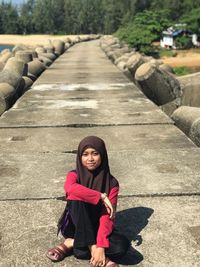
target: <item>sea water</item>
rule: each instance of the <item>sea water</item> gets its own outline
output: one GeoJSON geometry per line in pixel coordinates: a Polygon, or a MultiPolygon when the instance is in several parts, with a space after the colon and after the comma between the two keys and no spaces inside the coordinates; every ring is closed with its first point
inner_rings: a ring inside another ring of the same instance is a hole
{"type": "Polygon", "coordinates": [[[8,49],[13,50],[11,49],[15,46],[11,45],[1,45],[0,43],[0,52],[4,49],[8,49]]]}

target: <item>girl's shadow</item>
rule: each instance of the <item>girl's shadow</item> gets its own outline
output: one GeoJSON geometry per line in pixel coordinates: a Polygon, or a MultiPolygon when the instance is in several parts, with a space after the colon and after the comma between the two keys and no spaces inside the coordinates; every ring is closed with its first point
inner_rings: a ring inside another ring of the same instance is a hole
{"type": "MultiPolygon", "coordinates": [[[[144,207],[139,207],[135,208],[132,208],[124,210],[117,212],[116,217],[116,228],[122,233],[130,240],[128,241],[134,241],[136,242],[136,246],[138,246],[143,243],[142,242],[142,236],[139,234],[142,230],[148,223],[148,220],[153,213],[154,211],[153,209],[144,207]]],[[[142,254],[132,247],[131,247],[127,253],[118,263],[124,265],[135,265],[139,263],[143,260],[143,258],[142,254]]]]}

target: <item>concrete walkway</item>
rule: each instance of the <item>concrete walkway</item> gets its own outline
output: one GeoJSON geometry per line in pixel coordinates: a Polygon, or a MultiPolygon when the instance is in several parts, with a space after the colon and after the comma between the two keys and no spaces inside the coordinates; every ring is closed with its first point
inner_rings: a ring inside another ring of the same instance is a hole
{"type": "MultiPolygon", "coordinates": [[[[118,178],[121,186],[117,218],[117,225],[132,242],[133,247],[122,261],[120,266],[173,266],[185,267],[199,266],[200,256],[200,151],[183,133],[174,126],[172,121],[155,105],[142,94],[106,57],[99,47],[99,40],[84,43],[80,43],[72,47],[51,65],[33,85],[31,89],[22,96],[10,110],[3,114],[0,120],[0,158],[0,267],[18,266],[41,267],[54,266],[45,256],[47,249],[60,242],[56,236],[56,223],[65,205],[63,186],[65,174],[75,166],[75,155],[78,143],[84,137],[88,135],[97,135],[105,140],[107,145],[112,173],[118,178]]],[[[89,266],[88,261],[78,261],[73,256],[67,258],[56,266],[89,266]]]]}

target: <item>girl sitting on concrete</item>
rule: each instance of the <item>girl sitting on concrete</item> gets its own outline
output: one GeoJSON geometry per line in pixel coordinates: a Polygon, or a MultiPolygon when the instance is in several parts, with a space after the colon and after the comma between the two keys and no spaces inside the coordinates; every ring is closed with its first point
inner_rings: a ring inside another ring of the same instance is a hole
{"type": "Polygon", "coordinates": [[[126,237],[119,233],[114,227],[115,216],[119,186],[118,182],[110,173],[106,148],[103,140],[94,136],[90,136],[83,139],[80,143],[78,148],[76,166],[76,170],[68,172],[64,188],[66,193],[67,203],[65,210],[58,223],[58,233],[60,230],[65,239],[63,243],[49,250],[46,256],[54,262],[61,261],[67,256],[73,253],[78,259],[90,259],[90,264],[94,267],[100,266],[111,267],[115,267],[119,266],[115,262],[125,255],[130,245],[126,237]]]}

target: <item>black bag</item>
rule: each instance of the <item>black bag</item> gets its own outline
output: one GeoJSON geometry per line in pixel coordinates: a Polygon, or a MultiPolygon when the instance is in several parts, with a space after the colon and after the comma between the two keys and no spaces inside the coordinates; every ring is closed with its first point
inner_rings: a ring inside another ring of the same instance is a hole
{"type": "Polygon", "coordinates": [[[69,225],[70,217],[68,205],[66,203],[66,206],[61,216],[58,221],[57,226],[58,227],[57,232],[57,236],[59,233],[60,231],[61,233],[65,238],[66,234],[65,234],[67,231],[67,226],[69,225]]]}

